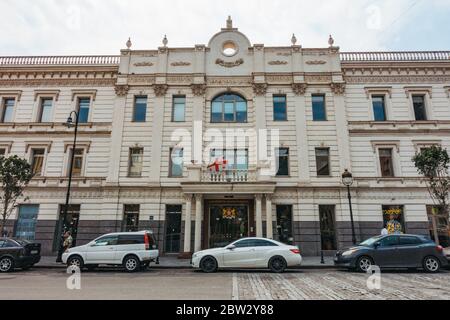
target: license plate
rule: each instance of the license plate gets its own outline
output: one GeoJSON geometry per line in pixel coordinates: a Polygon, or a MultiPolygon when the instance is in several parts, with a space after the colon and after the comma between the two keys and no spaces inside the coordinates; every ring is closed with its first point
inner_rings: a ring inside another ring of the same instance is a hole
{"type": "Polygon", "coordinates": [[[34,254],[38,254],[39,251],[37,250],[33,250],[32,249],[31,254],[36,255],[34,254]]]}

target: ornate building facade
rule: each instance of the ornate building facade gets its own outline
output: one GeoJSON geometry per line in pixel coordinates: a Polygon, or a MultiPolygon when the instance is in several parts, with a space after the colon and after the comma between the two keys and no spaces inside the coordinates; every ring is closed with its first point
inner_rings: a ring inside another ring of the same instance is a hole
{"type": "Polygon", "coordinates": [[[0,57],[0,95],[1,101],[0,154],[16,154],[29,160],[36,174],[27,190],[28,201],[18,206],[8,225],[9,234],[42,242],[45,255],[56,251],[63,224],[71,229],[79,245],[103,233],[124,230],[151,229],[156,234],[162,253],[186,254],[204,248],[219,246],[237,238],[248,236],[265,236],[298,245],[305,255],[318,255],[322,249],[329,253],[352,242],[347,188],[342,184],[341,175],[346,168],[353,173],[354,181],[351,190],[357,240],[361,240],[377,234],[392,221],[398,222],[403,232],[427,234],[448,242],[448,223],[432,214],[432,201],[411,160],[420,149],[435,144],[450,148],[450,52],[415,52],[343,53],[329,38],[329,47],[304,49],[293,35],[291,46],[273,47],[250,43],[247,37],[232,25],[230,18],[226,27],[212,37],[207,45],[196,45],[190,48],[170,48],[166,37],[162,46],[154,50],[131,50],[131,40],[118,56],[18,57],[0,57]],[[72,110],[78,111],[80,123],[76,148],[72,151],[73,129],[63,125],[72,110]],[[75,152],[72,192],[68,214],[64,213],[70,155],[75,152]]]}

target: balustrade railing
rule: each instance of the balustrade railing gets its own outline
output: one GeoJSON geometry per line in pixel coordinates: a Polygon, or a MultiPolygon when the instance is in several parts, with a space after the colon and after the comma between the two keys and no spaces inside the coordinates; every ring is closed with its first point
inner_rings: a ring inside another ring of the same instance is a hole
{"type": "Polygon", "coordinates": [[[341,61],[346,62],[371,61],[450,61],[450,51],[409,51],[397,52],[393,51],[393,52],[340,52],[341,61]]]}
{"type": "Polygon", "coordinates": [[[89,56],[6,56],[0,57],[0,66],[5,65],[118,65],[120,61],[120,56],[114,55],[91,55],[89,56]]]}
{"type": "Polygon", "coordinates": [[[256,170],[251,169],[245,170],[241,170],[235,169],[216,171],[207,169],[203,169],[202,181],[207,182],[249,182],[256,181],[256,170]]]}

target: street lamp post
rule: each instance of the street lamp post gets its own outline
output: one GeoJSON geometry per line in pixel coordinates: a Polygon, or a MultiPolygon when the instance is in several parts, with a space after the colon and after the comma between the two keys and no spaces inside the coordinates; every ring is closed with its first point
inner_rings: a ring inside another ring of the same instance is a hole
{"type": "Polygon", "coordinates": [[[76,146],[78,128],[79,120],[79,115],[77,111],[72,111],[69,116],[66,123],[67,127],[75,127],[74,134],[74,138],[73,142],[71,155],[69,169],[68,184],[64,209],[63,213],[62,226],[62,231],[60,244],[57,258],[57,262],[62,262],[62,256],[64,248],[64,234],[67,230],[66,221],[70,199],[71,186],[72,180],[74,159],[76,146]],[[75,118],[75,124],[73,121],[73,115],[75,118]]]}
{"type": "Polygon", "coordinates": [[[347,187],[347,192],[349,205],[350,213],[351,224],[352,236],[352,242],[355,246],[356,242],[356,236],[355,231],[353,214],[352,207],[351,196],[350,187],[353,183],[353,177],[351,173],[346,169],[342,175],[342,180],[343,184],[347,187]]]}

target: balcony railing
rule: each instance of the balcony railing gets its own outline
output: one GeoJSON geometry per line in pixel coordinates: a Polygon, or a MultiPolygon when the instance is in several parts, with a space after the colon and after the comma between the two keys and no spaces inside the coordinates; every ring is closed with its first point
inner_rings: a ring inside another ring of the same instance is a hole
{"type": "Polygon", "coordinates": [[[207,182],[215,182],[213,183],[220,182],[251,182],[256,181],[256,170],[251,169],[245,170],[232,169],[228,170],[218,171],[218,172],[204,168],[202,171],[202,181],[207,182]]]}
{"type": "Polygon", "coordinates": [[[0,66],[9,65],[77,65],[118,65],[120,61],[120,56],[114,55],[93,55],[89,56],[6,56],[0,57],[0,66]]]}
{"type": "Polygon", "coordinates": [[[344,52],[340,53],[340,57],[343,62],[385,61],[406,61],[404,62],[413,61],[450,61],[450,51],[408,51],[398,52],[392,51],[394,52],[344,52]]]}

